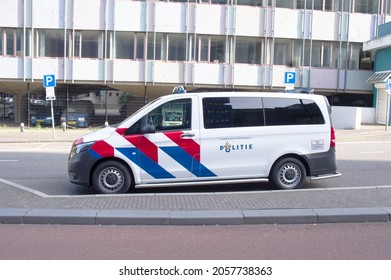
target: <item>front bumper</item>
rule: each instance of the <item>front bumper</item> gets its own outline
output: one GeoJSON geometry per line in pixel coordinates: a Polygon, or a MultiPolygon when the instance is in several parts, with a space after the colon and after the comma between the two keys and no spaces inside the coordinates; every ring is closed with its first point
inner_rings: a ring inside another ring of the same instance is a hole
{"type": "Polygon", "coordinates": [[[91,155],[90,151],[85,151],[80,153],[73,156],[72,158],[68,160],[68,174],[70,182],[80,185],[89,186],[91,185],[90,178],[90,174],[94,166],[98,159],[91,155]]]}

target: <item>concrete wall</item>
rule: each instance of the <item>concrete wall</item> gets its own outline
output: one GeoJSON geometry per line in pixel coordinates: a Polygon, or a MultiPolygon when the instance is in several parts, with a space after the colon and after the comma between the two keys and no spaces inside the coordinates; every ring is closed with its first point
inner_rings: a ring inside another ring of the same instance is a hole
{"type": "Polygon", "coordinates": [[[344,106],[333,106],[331,116],[333,123],[334,128],[339,129],[360,129],[362,124],[375,124],[375,114],[376,109],[374,108],[349,107],[344,106]]]}

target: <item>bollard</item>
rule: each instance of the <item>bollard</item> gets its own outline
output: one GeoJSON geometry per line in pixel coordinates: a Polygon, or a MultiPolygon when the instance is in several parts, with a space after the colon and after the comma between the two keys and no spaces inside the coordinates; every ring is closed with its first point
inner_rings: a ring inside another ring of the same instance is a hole
{"type": "Polygon", "coordinates": [[[24,123],[21,123],[20,126],[20,131],[23,132],[24,132],[24,123]]]}
{"type": "Polygon", "coordinates": [[[62,125],[62,129],[65,133],[66,129],[66,122],[62,122],[61,127],[62,125]]]}
{"type": "Polygon", "coordinates": [[[104,125],[106,127],[110,126],[109,125],[107,121],[106,121],[104,125]]]}

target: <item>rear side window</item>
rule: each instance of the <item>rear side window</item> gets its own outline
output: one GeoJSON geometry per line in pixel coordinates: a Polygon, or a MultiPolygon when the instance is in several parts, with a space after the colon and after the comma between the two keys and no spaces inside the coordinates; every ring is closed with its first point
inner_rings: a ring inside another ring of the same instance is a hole
{"type": "Polygon", "coordinates": [[[243,127],[264,126],[264,116],[262,106],[262,99],[259,97],[214,97],[212,98],[203,98],[203,108],[204,126],[206,129],[217,128],[243,127]]]}
{"type": "Polygon", "coordinates": [[[279,125],[299,125],[322,124],[326,123],[319,107],[314,101],[305,99],[287,98],[263,98],[263,102],[265,113],[265,120],[267,126],[279,125]]]}

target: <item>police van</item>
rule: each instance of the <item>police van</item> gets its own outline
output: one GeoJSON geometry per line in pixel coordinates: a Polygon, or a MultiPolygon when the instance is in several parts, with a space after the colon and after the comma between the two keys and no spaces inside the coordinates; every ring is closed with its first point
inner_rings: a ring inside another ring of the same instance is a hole
{"type": "Polygon", "coordinates": [[[270,181],[276,188],[283,189],[301,188],[307,179],[322,179],[340,176],[336,164],[335,133],[331,123],[329,103],[324,96],[309,94],[274,93],[258,92],[213,92],[185,93],[163,96],[151,102],[115,127],[108,127],[83,136],[74,142],[69,156],[68,165],[69,178],[72,183],[94,187],[96,193],[109,194],[126,193],[132,187],[139,188],[167,186],[203,185],[270,181]]]}

